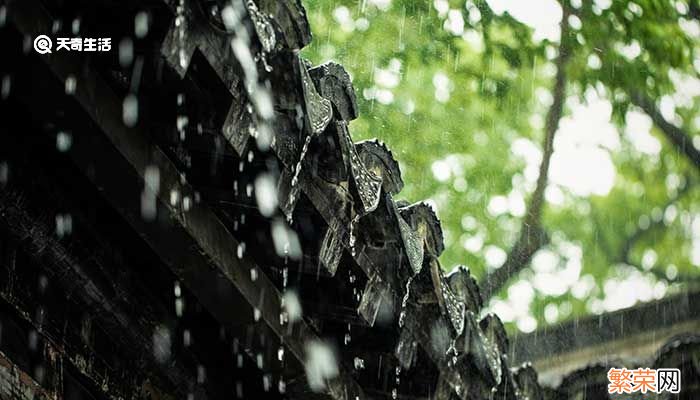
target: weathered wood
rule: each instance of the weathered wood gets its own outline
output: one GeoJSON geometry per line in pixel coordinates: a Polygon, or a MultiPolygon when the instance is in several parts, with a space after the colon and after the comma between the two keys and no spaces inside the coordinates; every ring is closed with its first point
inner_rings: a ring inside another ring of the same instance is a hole
{"type": "MultiPolygon", "coordinates": [[[[123,126],[120,116],[121,102],[101,78],[93,70],[80,68],[79,59],[76,55],[55,52],[42,58],[61,82],[78,71],[82,71],[74,96],[89,118],[99,127],[103,136],[75,131],[76,141],[69,154],[76,164],[94,184],[100,188],[108,200],[137,231],[141,232],[144,239],[180,279],[224,326],[234,329],[260,321],[265,323],[260,328],[279,338],[299,362],[305,361],[305,342],[319,339],[303,320],[287,325],[279,314],[284,312],[280,293],[263,272],[252,276],[251,269],[260,269],[249,260],[236,256],[238,242],[215,215],[205,205],[194,203],[189,210],[181,201],[171,205],[171,193],[185,194],[193,193],[192,187],[183,180],[180,173],[160,149],[148,139],[148,134],[137,127],[129,130],[123,126]],[[158,199],[158,214],[168,216],[169,225],[153,224],[141,219],[139,201],[144,183],[144,175],[148,167],[158,167],[160,178],[160,190],[155,194],[158,199]]],[[[24,33],[33,36],[50,30],[50,18],[35,1],[11,1],[8,8],[10,20],[24,33]]],[[[330,394],[337,399],[364,397],[361,389],[341,365],[338,377],[328,382],[330,394]]],[[[267,368],[275,369],[274,363],[268,363],[267,368]]],[[[36,109],[51,109],[47,104],[36,109]]]]}
{"type": "Polygon", "coordinates": [[[45,391],[33,378],[16,365],[4,354],[0,351],[0,398],[11,400],[60,400],[64,397],[61,395],[54,395],[45,391]]]}
{"type": "MultiPolygon", "coordinates": [[[[182,396],[186,395],[191,387],[195,386],[193,377],[183,371],[182,366],[177,363],[169,365],[160,364],[154,359],[153,338],[159,326],[165,326],[167,322],[154,319],[152,315],[142,318],[123,308],[122,304],[139,297],[131,296],[125,301],[116,299],[107,293],[115,291],[127,297],[129,290],[120,290],[116,281],[113,287],[105,288],[103,279],[96,279],[93,265],[88,266],[84,264],[85,257],[77,258],[54,237],[55,228],[29,214],[22,206],[23,199],[14,193],[5,191],[0,194],[0,222],[14,240],[21,242],[34,262],[44,267],[45,277],[55,285],[63,285],[65,291],[80,299],[83,311],[88,319],[99,321],[111,336],[111,340],[120,343],[122,349],[140,365],[170,380],[182,396]]],[[[93,349],[89,352],[81,351],[91,343],[75,343],[66,337],[62,330],[82,331],[85,337],[93,337],[91,330],[82,326],[80,321],[71,321],[67,316],[49,315],[46,320],[66,318],[62,325],[53,329],[42,326],[42,321],[33,329],[48,332],[60,343],[52,352],[70,363],[98,388],[104,388],[105,395],[115,399],[126,395],[124,389],[138,391],[143,382],[137,382],[136,375],[130,377],[122,373],[114,373],[93,349]]],[[[10,288],[2,292],[1,297],[21,315],[30,315],[37,312],[28,307],[35,306],[45,310],[41,304],[24,304],[16,299],[23,298],[24,303],[32,295],[27,292],[19,293],[10,288]]],[[[15,274],[27,273],[28,265],[21,265],[15,274]]],[[[140,374],[144,378],[151,374],[140,374]]],[[[48,312],[52,312],[50,304],[48,312]]]]}

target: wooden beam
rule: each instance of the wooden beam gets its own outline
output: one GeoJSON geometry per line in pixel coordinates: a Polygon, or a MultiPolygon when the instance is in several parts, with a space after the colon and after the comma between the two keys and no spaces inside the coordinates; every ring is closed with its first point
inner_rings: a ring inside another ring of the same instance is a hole
{"type": "Polygon", "coordinates": [[[0,352],[0,398],[16,400],[60,400],[64,397],[60,394],[53,394],[49,393],[44,389],[27,373],[19,367],[2,352],[0,352]]]}
{"type": "MultiPolygon", "coordinates": [[[[75,130],[75,139],[69,155],[78,167],[102,192],[110,203],[144,239],[172,271],[198,298],[222,325],[236,330],[254,323],[266,335],[277,337],[301,364],[306,358],[305,346],[308,342],[321,340],[303,320],[290,324],[283,324],[279,313],[283,312],[281,295],[270,279],[249,259],[237,255],[238,242],[211,210],[202,204],[194,203],[187,210],[181,201],[171,202],[172,193],[181,199],[184,194],[193,193],[193,189],[161,149],[151,142],[148,133],[139,127],[128,130],[121,121],[122,102],[93,68],[83,68],[83,58],[76,53],[54,52],[40,57],[62,83],[71,76],[76,76],[79,82],[73,95],[91,122],[99,128],[100,132],[75,130]],[[145,221],[141,215],[140,199],[144,188],[145,173],[149,167],[159,169],[160,190],[153,194],[157,196],[158,222],[145,221]],[[257,269],[258,274],[250,274],[251,269],[257,269]]],[[[32,37],[51,31],[51,18],[37,0],[12,0],[7,3],[8,19],[24,34],[32,37]]],[[[342,364],[337,377],[327,381],[328,393],[336,399],[365,398],[365,394],[342,364]]],[[[40,115],[56,106],[38,95],[32,107],[40,115]]],[[[279,366],[271,364],[265,367],[272,369],[279,366]]]]}

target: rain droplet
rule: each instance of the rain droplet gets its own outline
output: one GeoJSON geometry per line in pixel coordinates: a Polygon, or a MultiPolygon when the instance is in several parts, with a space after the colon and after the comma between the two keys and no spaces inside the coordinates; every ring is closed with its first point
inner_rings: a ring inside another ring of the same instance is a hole
{"type": "Polygon", "coordinates": [[[134,49],[133,43],[131,39],[127,37],[122,39],[119,44],[119,49],[118,51],[119,55],[119,59],[120,65],[124,68],[128,67],[133,62],[134,54],[133,47],[134,49]]]}
{"type": "Polygon", "coordinates": [[[138,121],[138,101],[137,97],[133,94],[128,94],[125,98],[123,102],[123,111],[122,109],[123,117],[123,122],[127,127],[131,127],[135,126],[138,121]]]}
{"type": "Polygon", "coordinates": [[[148,13],[144,11],[141,11],[136,14],[134,22],[134,33],[137,38],[144,38],[148,34],[149,28],[149,17],[148,13]]]}
{"type": "Polygon", "coordinates": [[[58,237],[63,237],[68,235],[72,233],[72,218],[70,214],[59,214],[55,216],[56,228],[56,233],[58,237]]]}
{"type": "Polygon", "coordinates": [[[158,326],[154,332],[152,340],[153,342],[153,354],[156,360],[160,363],[164,363],[168,361],[170,357],[171,351],[171,336],[170,332],[168,328],[164,326],[158,326]]]}
{"type": "Polygon", "coordinates": [[[188,117],[184,115],[178,115],[177,118],[176,123],[177,129],[180,134],[180,139],[184,141],[185,139],[185,129],[188,125],[189,121],[188,117]]]}
{"type": "Polygon", "coordinates": [[[46,290],[48,286],[49,282],[48,278],[46,275],[42,274],[39,278],[39,289],[40,293],[44,293],[46,290]]]}
{"type": "Polygon", "coordinates": [[[157,215],[156,194],[148,190],[143,190],[141,197],[141,214],[143,219],[147,221],[154,221],[157,215]]]}
{"type": "Polygon", "coordinates": [[[183,335],[183,344],[185,347],[189,347],[191,345],[192,341],[191,332],[188,330],[184,330],[183,335]]]}
{"type": "Polygon", "coordinates": [[[4,162],[0,162],[0,184],[4,185],[7,183],[9,175],[9,167],[7,163],[7,162],[2,161],[4,162]]]}
{"type": "Polygon", "coordinates": [[[254,309],[254,321],[256,322],[260,320],[261,316],[261,312],[257,307],[255,308],[254,309]]]}
{"type": "Polygon", "coordinates": [[[198,365],[197,368],[197,382],[200,384],[204,383],[204,382],[206,379],[206,370],[203,365],[198,365]]]}
{"type": "Polygon", "coordinates": [[[179,317],[181,317],[183,313],[184,307],[184,300],[181,298],[177,298],[175,301],[175,307],[176,315],[179,317]]]}
{"type": "Polygon", "coordinates": [[[293,323],[301,319],[302,315],[302,308],[301,304],[297,295],[294,291],[289,290],[284,293],[282,300],[282,304],[290,321],[293,323]]]}
{"type": "Polygon", "coordinates": [[[305,343],[306,355],[305,368],[308,384],[312,391],[319,392],[326,390],[326,381],[334,378],[338,376],[339,372],[338,364],[335,355],[330,347],[325,343],[315,340],[305,343]]]}
{"type": "Polygon", "coordinates": [[[0,90],[0,94],[3,100],[8,98],[11,90],[11,79],[10,75],[4,75],[2,79],[1,89],[0,90]]]}
{"type": "MultiPolygon", "coordinates": [[[[145,168],[144,174],[144,178],[146,185],[146,187],[155,193],[159,192],[160,184],[160,180],[159,167],[152,165],[150,165],[145,168]]],[[[180,285],[176,283],[179,286],[180,285]]]]}
{"type": "Polygon", "coordinates": [[[81,25],[81,21],[80,18],[75,18],[72,22],[72,33],[77,36],[79,34],[81,25]]]}
{"type": "Polygon", "coordinates": [[[77,80],[75,76],[71,74],[66,78],[64,87],[65,93],[69,95],[73,95],[75,93],[77,85],[77,80]]]}
{"type": "Polygon", "coordinates": [[[301,247],[298,236],[295,231],[291,229],[280,219],[275,219],[272,225],[272,234],[273,242],[276,254],[281,257],[289,257],[295,260],[301,258],[302,253],[301,251],[301,247]]]}
{"type": "Polygon", "coordinates": [[[284,358],[285,351],[283,346],[280,346],[277,353],[278,360],[281,362],[285,359],[284,358]]]}
{"type": "Polygon", "coordinates": [[[36,330],[31,330],[29,334],[28,341],[28,346],[31,351],[36,351],[38,347],[38,334],[36,330]]]}
{"type": "Polygon", "coordinates": [[[72,137],[70,133],[64,132],[62,131],[57,134],[56,139],[56,148],[57,148],[59,152],[66,152],[71,148],[72,142],[72,137]]]}
{"type": "Polygon", "coordinates": [[[269,217],[273,215],[277,209],[278,203],[276,183],[273,177],[267,173],[259,174],[255,181],[255,198],[261,213],[264,217],[269,217]]]}
{"type": "Polygon", "coordinates": [[[180,199],[179,198],[179,193],[176,189],[172,189],[170,192],[170,205],[174,207],[178,205],[180,199]]]}
{"type": "Polygon", "coordinates": [[[365,368],[364,361],[364,360],[358,357],[355,357],[354,360],[354,368],[357,370],[361,370],[365,368]]]}

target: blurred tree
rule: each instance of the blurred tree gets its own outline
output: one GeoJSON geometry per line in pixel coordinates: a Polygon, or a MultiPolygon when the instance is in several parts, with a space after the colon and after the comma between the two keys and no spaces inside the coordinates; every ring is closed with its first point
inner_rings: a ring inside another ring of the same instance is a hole
{"type": "Polygon", "coordinates": [[[441,217],[446,236],[445,267],[463,263],[482,279],[485,295],[501,318],[524,331],[572,317],[615,309],[696,286],[700,275],[700,196],[695,183],[700,177],[700,107],[700,60],[696,55],[700,37],[700,8],[697,1],[645,0],[539,0],[526,3],[500,0],[304,0],[316,37],[304,54],[317,64],[335,58],[351,72],[360,101],[361,117],[350,125],[356,140],[376,137],[388,143],[401,164],[406,186],[401,195],[412,202],[428,198],[441,217]]]}

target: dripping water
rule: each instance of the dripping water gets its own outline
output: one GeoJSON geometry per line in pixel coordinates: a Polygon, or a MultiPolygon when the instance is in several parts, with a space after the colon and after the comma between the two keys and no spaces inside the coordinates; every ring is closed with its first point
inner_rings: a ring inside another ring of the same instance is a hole
{"type": "MultiPolygon", "coordinates": [[[[299,159],[295,167],[294,175],[291,182],[291,188],[289,197],[288,204],[291,205],[295,204],[298,194],[299,189],[298,184],[299,177],[302,167],[302,163],[305,157],[312,138],[312,135],[307,135],[299,159]]],[[[291,210],[288,216],[287,214],[287,219],[290,224],[292,223],[292,215],[291,210]]]]}
{"type": "Polygon", "coordinates": [[[396,366],[395,371],[395,381],[396,387],[392,389],[392,399],[396,399],[398,396],[398,388],[400,384],[400,382],[401,366],[396,366]]]}
{"type": "Polygon", "coordinates": [[[187,56],[185,50],[185,31],[184,0],[180,0],[178,5],[176,9],[176,14],[177,14],[175,22],[178,32],[177,31],[179,46],[179,63],[181,68],[187,68],[187,56]]]}
{"type": "Polygon", "coordinates": [[[347,346],[351,341],[351,325],[349,322],[347,325],[347,331],[344,338],[344,344],[347,346]]]}
{"type": "Polygon", "coordinates": [[[349,241],[349,245],[351,252],[351,254],[354,258],[356,255],[356,250],[355,245],[356,241],[355,230],[355,225],[358,223],[360,216],[358,213],[352,220],[350,224],[349,241]]]}
{"type": "Polygon", "coordinates": [[[402,300],[401,311],[399,318],[399,327],[403,327],[406,313],[406,310],[408,299],[410,295],[410,287],[413,280],[413,276],[408,279],[406,286],[405,294],[402,300]]]}

